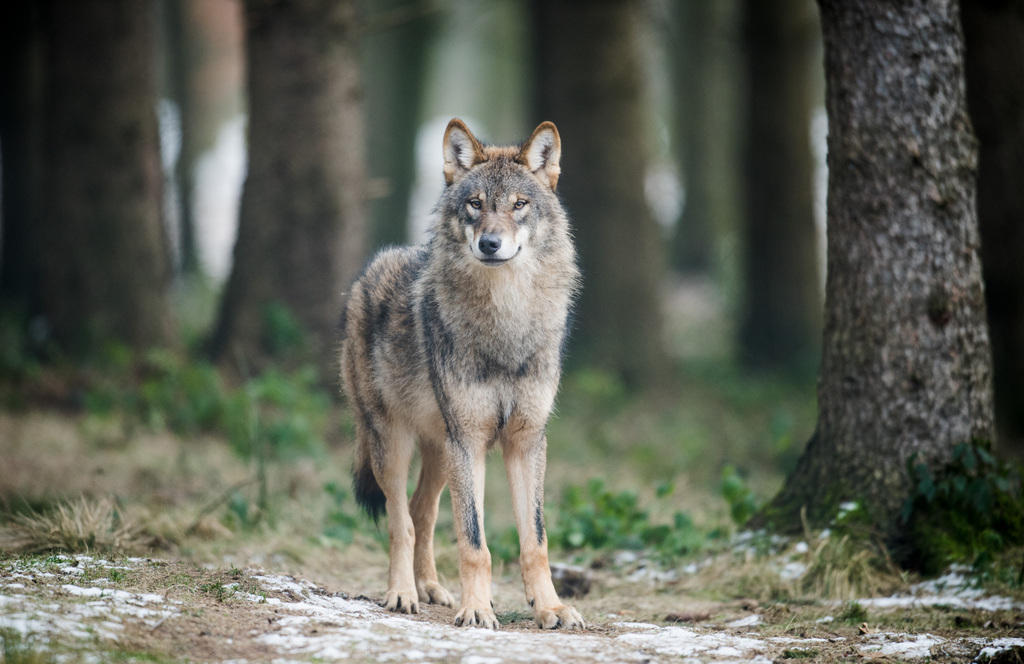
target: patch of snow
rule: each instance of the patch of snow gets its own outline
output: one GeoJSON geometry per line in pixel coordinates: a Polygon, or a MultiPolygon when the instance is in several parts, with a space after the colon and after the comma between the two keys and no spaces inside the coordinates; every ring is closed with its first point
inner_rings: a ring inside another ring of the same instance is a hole
{"type": "Polygon", "coordinates": [[[830,615],[827,615],[820,618],[815,621],[817,623],[830,623],[834,621],[834,616],[830,615]]]}
{"type": "Polygon", "coordinates": [[[617,622],[613,625],[624,629],[645,630],[655,630],[662,629],[658,626],[650,623],[632,622],[617,622]]]}
{"type": "Polygon", "coordinates": [[[757,614],[750,614],[752,615],[732,621],[726,624],[727,627],[736,628],[754,626],[763,623],[761,616],[757,614]]]}
{"type": "Polygon", "coordinates": [[[653,632],[623,634],[615,638],[616,642],[629,644],[659,655],[681,657],[694,657],[700,655],[706,655],[736,657],[746,657],[765,647],[767,643],[763,640],[718,633],[702,633],[686,627],[671,626],[662,628],[653,632]]]}
{"type": "Polygon", "coordinates": [[[930,634],[919,634],[915,635],[904,634],[881,633],[871,636],[872,640],[884,642],[860,645],[859,649],[864,653],[875,653],[886,656],[895,656],[909,658],[919,658],[930,657],[932,647],[945,643],[946,639],[930,634]]]}
{"type": "Polygon", "coordinates": [[[663,570],[652,566],[642,565],[626,577],[629,582],[638,582],[645,581],[657,584],[674,581],[678,579],[678,574],[675,569],[663,570]]]}
{"type": "Polygon", "coordinates": [[[797,554],[805,554],[809,551],[809,547],[807,543],[803,541],[799,541],[794,547],[794,552],[797,554]]]}

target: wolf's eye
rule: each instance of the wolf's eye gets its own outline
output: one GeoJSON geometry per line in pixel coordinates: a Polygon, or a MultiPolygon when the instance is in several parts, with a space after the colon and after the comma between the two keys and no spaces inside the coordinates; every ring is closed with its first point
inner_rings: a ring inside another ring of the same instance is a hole
{"type": "Polygon", "coordinates": [[[523,208],[529,202],[527,201],[522,199],[518,199],[514,204],[514,209],[518,210],[523,208]]]}
{"type": "Polygon", "coordinates": [[[474,209],[479,210],[482,208],[482,204],[481,200],[477,198],[473,198],[468,201],[468,205],[474,209]]]}

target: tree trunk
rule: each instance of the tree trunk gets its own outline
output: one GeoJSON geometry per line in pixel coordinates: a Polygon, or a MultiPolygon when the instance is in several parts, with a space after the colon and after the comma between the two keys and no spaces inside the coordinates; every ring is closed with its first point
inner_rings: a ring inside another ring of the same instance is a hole
{"type": "Polygon", "coordinates": [[[973,124],[979,140],[978,213],[982,244],[983,271],[993,356],[996,416],[999,432],[999,446],[1002,451],[1024,458],[1024,259],[1024,188],[1020,185],[1024,170],[1024,3],[1010,0],[974,0],[963,4],[962,14],[965,42],[967,98],[973,124]]]}
{"type": "Polygon", "coordinates": [[[731,224],[735,215],[731,200],[737,194],[731,172],[736,166],[734,152],[735,120],[733,93],[736,83],[736,73],[730,50],[721,45],[728,40],[736,2],[730,1],[682,0],[671,4],[672,40],[670,47],[672,59],[672,86],[676,107],[674,114],[675,153],[681,167],[685,193],[685,204],[672,235],[671,264],[682,273],[707,274],[714,268],[716,235],[731,224]]]}
{"type": "Polygon", "coordinates": [[[155,18],[152,3],[129,0],[54,0],[40,6],[45,41],[41,171],[38,186],[40,215],[35,228],[41,308],[54,338],[68,350],[81,350],[98,337],[115,337],[139,347],[166,342],[169,337],[167,288],[169,280],[168,257],[160,218],[162,180],[155,110],[156,71],[154,46],[155,18]]]}
{"type": "Polygon", "coordinates": [[[533,5],[540,90],[539,116],[557,122],[564,147],[560,188],[573,222],[583,271],[583,288],[573,333],[574,355],[581,361],[610,370],[634,384],[644,384],[664,369],[660,288],[664,269],[663,237],[644,201],[644,180],[649,151],[645,129],[649,123],[649,105],[645,99],[638,31],[643,7],[628,0],[611,0],[590,3],[536,0],[533,5]]]}
{"type": "Polygon", "coordinates": [[[195,40],[191,34],[188,22],[189,4],[184,0],[162,0],[161,5],[166,44],[165,55],[167,63],[167,86],[178,110],[180,137],[180,146],[174,169],[174,179],[177,186],[177,206],[178,210],[176,247],[177,271],[185,275],[196,275],[199,271],[198,248],[196,237],[196,223],[193,210],[195,184],[194,177],[194,166],[198,155],[195,137],[197,116],[191,79],[195,74],[197,58],[195,40]]]}
{"type": "Polygon", "coordinates": [[[415,0],[389,0],[385,2],[366,3],[374,7],[367,17],[368,30],[363,42],[363,66],[366,94],[368,145],[367,164],[371,178],[379,184],[369,207],[371,230],[369,234],[373,245],[403,244],[408,241],[409,199],[416,168],[415,149],[426,69],[426,47],[435,19],[426,13],[423,4],[415,0]]]}
{"type": "Polygon", "coordinates": [[[332,365],[335,331],[344,289],[363,260],[364,205],[363,132],[355,41],[355,3],[314,0],[281,3],[270,0],[247,0],[245,7],[249,112],[249,166],[243,192],[233,266],[226,288],[212,345],[213,355],[243,370],[259,369],[277,344],[266,324],[270,307],[286,307],[309,336],[310,354],[325,372],[332,365]]]}
{"type": "Polygon", "coordinates": [[[29,2],[6,3],[0,13],[0,141],[2,172],[2,221],[0,265],[0,298],[5,304],[24,311],[34,304],[35,278],[32,258],[37,255],[32,246],[33,199],[31,192],[34,181],[32,175],[38,168],[39,69],[38,64],[38,10],[29,2]]]}
{"type": "Polygon", "coordinates": [[[976,150],[967,115],[964,87],[963,45],[956,1],[891,3],[884,0],[821,0],[829,123],[828,264],[825,331],[819,388],[817,431],[779,495],[764,513],[777,527],[799,527],[799,510],[804,506],[812,524],[827,525],[842,500],[860,501],[879,527],[892,535],[899,527],[897,513],[910,489],[905,462],[916,453],[925,464],[948,462],[955,444],[991,440],[993,432],[990,348],[986,329],[974,188],[976,150]]]}
{"type": "Polygon", "coordinates": [[[811,366],[818,350],[821,323],[816,233],[813,215],[813,160],[809,132],[812,103],[811,70],[813,63],[815,30],[813,6],[808,0],[745,0],[743,11],[747,88],[744,155],[743,299],[739,335],[739,354],[744,365],[754,368],[794,370],[811,366]]]}

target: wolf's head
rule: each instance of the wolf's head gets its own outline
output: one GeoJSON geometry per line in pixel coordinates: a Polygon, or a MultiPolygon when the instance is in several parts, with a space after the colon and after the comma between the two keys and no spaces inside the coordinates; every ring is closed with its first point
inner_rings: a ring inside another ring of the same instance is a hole
{"type": "Polygon", "coordinates": [[[483,146],[460,119],[452,119],[447,128],[443,142],[444,170],[446,187],[439,203],[440,218],[438,231],[450,246],[460,246],[463,258],[473,257],[475,264],[493,267],[505,265],[555,238],[568,235],[566,218],[554,191],[558,181],[561,144],[557,129],[552,122],[542,122],[523,145],[516,147],[483,146]]]}

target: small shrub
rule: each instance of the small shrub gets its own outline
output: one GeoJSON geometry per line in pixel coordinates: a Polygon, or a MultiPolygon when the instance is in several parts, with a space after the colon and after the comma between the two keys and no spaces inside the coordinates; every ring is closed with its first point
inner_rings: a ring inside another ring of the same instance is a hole
{"type": "Polygon", "coordinates": [[[165,349],[155,349],[146,354],[143,365],[144,378],[138,392],[138,412],[142,420],[154,428],[164,426],[177,433],[187,435],[216,429],[222,418],[226,399],[226,393],[219,374],[215,367],[205,362],[190,361],[165,349]]]}
{"type": "Polygon", "coordinates": [[[997,556],[1009,547],[1024,544],[1024,503],[1019,472],[1008,464],[995,459],[985,444],[975,443],[957,445],[948,464],[936,470],[912,457],[908,462],[908,471],[914,484],[902,510],[902,519],[905,524],[910,546],[901,555],[903,564],[927,574],[940,574],[952,561],[972,564],[980,571],[985,571],[997,556]]]}
{"type": "MultiPolygon", "coordinates": [[[[648,512],[640,508],[636,494],[629,491],[615,493],[606,489],[601,479],[593,479],[585,487],[571,486],[566,490],[560,503],[555,527],[549,533],[549,539],[554,546],[569,550],[586,548],[619,550],[624,549],[651,550],[666,559],[672,559],[684,554],[699,550],[705,542],[705,535],[696,528],[689,516],[682,512],[674,512],[672,524],[655,524],[650,522],[648,512]]],[[[672,491],[667,484],[659,490],[662,498],[672,491]]]]}
{"type": "Polygon", "coordinates": [[[744,526],[759,509],[758,501],[734,466],[726,465],[722,471],[721,492],[730,507],[730,514],[733,521],[737,526],[744,526]]]}
{"type": "Polygon", "coordinates": [[[868,612],[861,604],[855,601],[851,601],[844,605],[843,609],[836,617],[837,620],[846,624],[857,625],[868,621],[868,612]]]}

